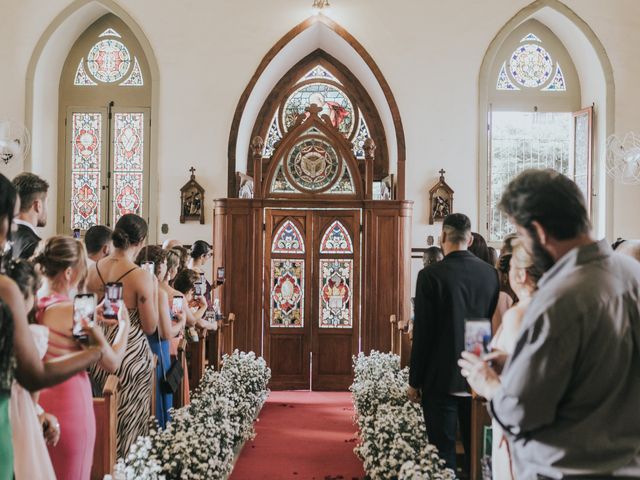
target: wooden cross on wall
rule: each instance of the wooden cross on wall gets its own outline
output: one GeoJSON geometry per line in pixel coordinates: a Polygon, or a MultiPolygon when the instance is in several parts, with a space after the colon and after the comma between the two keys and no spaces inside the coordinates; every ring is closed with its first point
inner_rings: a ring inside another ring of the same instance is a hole
{"type": "Polygon", "coordinates": [[[193,179],[195,177],[195,173],[196,169],[192,166],[189,170],[191,173],[191,178],[193,179]]]}

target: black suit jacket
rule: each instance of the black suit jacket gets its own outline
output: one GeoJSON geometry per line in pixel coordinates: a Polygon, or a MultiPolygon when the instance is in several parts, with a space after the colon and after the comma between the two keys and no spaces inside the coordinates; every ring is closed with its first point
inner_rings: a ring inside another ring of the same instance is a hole
{"type": "Polygon", "coordinates": [[[447,394],[469,391],[468,384],[460,372],[457,362],[464,347],[464,323],[466,318],[484,318],[491,319],[497,304],[499,292],[499,283],[497,270],[467,251],[455,251],[446,256],[443,261],[428,266],[419,272],[416,289],[415,302],[415,315],[410,370],[410,386],[422,389],[423,393],[447,394]]]}
{"type": "Polygon", "coordinates": [[[12,234],[12,239],[13,243],[12,248],[12,252],[13,258],[18,258],[29,259],[34,253],[41,239],[38,235],[34,233],[32,229],[22,224],[17,224],[17,231],[12,234]]]}

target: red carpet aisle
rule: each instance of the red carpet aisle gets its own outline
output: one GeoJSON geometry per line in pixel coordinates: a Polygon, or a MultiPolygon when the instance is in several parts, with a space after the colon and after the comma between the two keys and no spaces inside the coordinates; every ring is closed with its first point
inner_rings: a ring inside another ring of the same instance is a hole
{"type": "Polygon", "coordinates": [[[333,479],[351,480],[364,478],[364,472],[360,461],[353,452],[356,442],[355,436],[356,428],[352,421],[353,411],[350,394],[346,392],[323,392],[290,391],[286,392],[272,392],[260,415],[260,420],[256,425],[257,436],[254,441],[249,441],[245,445],[229,480],[280,479],[316,480],[333,479]]]}

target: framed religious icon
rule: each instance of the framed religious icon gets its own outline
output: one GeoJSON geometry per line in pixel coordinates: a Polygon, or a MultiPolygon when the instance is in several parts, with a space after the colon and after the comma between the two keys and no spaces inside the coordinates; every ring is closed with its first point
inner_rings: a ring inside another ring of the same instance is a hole
{"type": "Polygon", "coordinates": [[[453,212],[453,196],[454,192],[447,184],[444,177],[445,172],[442,168],[439,172],[440,176],[438,183],[431,188],[429,192],[430,204],[430,212],[429,223],[432,224],[443,220],[448,215],[453,212]]]}
{"type": "Polygon", "coordinates": [[[190,180],[180,189],[181,195],[180,224],[190,220],[197,221],[204,225],[204,189],[195,179],[195,168],[191,167],[189,170],[191,174],[190,180]]]}

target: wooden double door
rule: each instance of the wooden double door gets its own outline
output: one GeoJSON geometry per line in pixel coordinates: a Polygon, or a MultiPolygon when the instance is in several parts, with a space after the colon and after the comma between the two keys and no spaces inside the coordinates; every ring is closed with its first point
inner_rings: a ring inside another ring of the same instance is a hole
{"type": "Polygon", "coordinates": [[[299,210],[265,209],[265,261],[263,335],[264,354],[272,371],[271,388],[282,389],[344,390],[352,383],[352,356],[359,350],[361,265],[360,256],[361,210],[299,210]]]}

